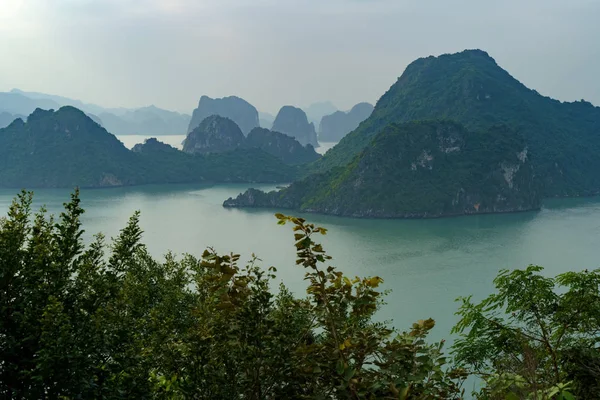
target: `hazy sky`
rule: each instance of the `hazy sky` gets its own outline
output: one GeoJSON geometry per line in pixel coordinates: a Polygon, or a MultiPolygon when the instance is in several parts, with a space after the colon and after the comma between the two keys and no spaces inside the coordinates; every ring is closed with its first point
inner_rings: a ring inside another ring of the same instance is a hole
{"type": "Polygon", "coordinates": [[[528,86],[560,100],[586,99],[600,106],[600,0],[256,0],[0,0],[0,92],[17,88],[63,95],[106,106],[141,106],[150,104],[190,113],[202,94],[217,97],[235,94],[248,100],[261,110],[275,112],[283,103],[304,106],[316,101],[329,100],[344,110],[361,101],[376,101],[401,74],[408,63],[419,57],[459,51],[466,48],[484,48],[503,67],[528,86]]]}

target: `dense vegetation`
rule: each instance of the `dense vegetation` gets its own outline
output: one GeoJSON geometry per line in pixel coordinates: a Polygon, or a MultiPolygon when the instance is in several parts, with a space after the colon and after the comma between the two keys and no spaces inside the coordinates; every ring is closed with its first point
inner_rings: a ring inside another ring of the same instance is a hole
{"type": "Polygon", "coordinates": [[[219,153],[231,151],[241,146],[245,138],[241,130],[233,120],[215,114],[207,117],[195,128],[187,135],[183,143],[183,151],[187,153],[198,154],[219,153]]]}
{"type": "Polygon", "coordinates": [[[193,155],[182,152],[168,145],[151,138],[134,149],[142,164],[152,168],[148,176],[148,183],[222,182],[284,182],[296,176],[296,170],[289,166],[284,164],[266,152],[255,148],[239,148],[232,151],[218,154],[193,155]]]}
{"type": "Polygon", "coordinates": [[[274,293],[271,288],[276,268],[261,269],[255,257],[247,266],[239,266],[240,255],[220,255],[208,248],[200,259],[188,254],[179,260],[169,253],[162,262],[152,258],[141,241],[142,235],[137,212],[109,247],[101,234],[88,246],[82,242],[81,205],[76,192],[57,221],[42,211],[32,216],[32,195],[23,191],[0,224],[0,394],[1,398],[214,399],[458,399],[465,395],[460,383],[472,372],[482,375],[486,386],[475,396],[480,399],[598,399],[597,385],[600,380],[598,334],[600,311],[600,271],[569,272],[553,279],[540,276],[540,267],[529,267],[526,271],[502,272],[496,281],[498,292],[477,305],[464,298],[456,331],[465,332],[454,348],[456,367],[443,353],[443,342],[428,345],[426,338],[435,323],[430,319],[417,322],[405,333],[372,319],[383,301],[380,277],[349,278],[330,264],[331,260],[315,237],[327,231],[299,219],[277,215],[280,224],[292,223],[298,266],[306,271],[307,296],[296,297],[282,285],[274,293]]]}
{"type": "Polygon", "coordinates": [[[539,208],[541,198],[525,142],[521,135],[503,126],[498,126],[483,132],[470,132],[457,123],[446,121],[427,121],[390,125],[374,137],[369,145],[344,168],[335,168],[324,174],[314,175],[294,183],[287,188],[266,194],[253,190],[225,202],[224,206],[241,207],[275,207],[358,217],[432,217],[479,213],[521,211],[539,208]]]}
{"type": "Polygon", "coordinates": [[[530,151],[535,157],[536,174],[541,178],[546,196],[583,195],[600,193],[600,156],[600,109],[586,102],[563,103],[541,95],[534,90],[530,90],[497,65],[495,61],[481,50],[472,50],[459,53],[419,59],[410,64],[399,79],[379,100],[371,116],[354,131],[348,135],[317,164],[316,170],[322,172],[337,166],[343,166],[352,161],[353,157],[369,144],[373,136],[390,123],[442,118],[458,121],[471,130],[486,129],[497,124],[504,124],[518,131],[525,137],[530,151]]]}
{"type": "Polygon", "coordinates": [[[241,149],[228,154],[201,156],[191,156],[167,146],[157,146],[154,140],[147,146],[139,146],[136,152],[129,151],[118,139],[96,123],[82,112],[72,107],[64,107],[56,111],[37,110],[24,122],[18,119],[6,128],[0,130],[0,187],[91,187],[114,186],[154,183],[195,182],[284,182],[294,178],[294,170],[267,153],[254,149],[241,149]]]}
{"type": "Polygon", "coordinates": [[[578,399],[600,399],[600,271],[566,272],[554,278],[543,276],[541,266],[530,266],[524,270],[502,271],[494,282],[498,292],[475,304],[470,296],[460,299],[462,303],[458,313],[461,319],[452,332],[462,334],[453,349],[456,363],[484,380],[485,385],[477,399],[574,399],[572,395],[558,395],[562,391],[576,394],[578,399]]]}
{"type": "Polygon", "coordinates": [[[217,115],[211,115],[203,120],[198,127],[188,134],[184,142],[183,151],[192,154],[209,154],[226,153],[238,149],[259,149],[289,165],[297,165],[309,163],[317,160],[320,156],[311,145],[303,146],[294,138],[285,134],[258,127],[251,130],[246,137],[234,121],[228,118],[217,115]]]}
{"type": "Polygon", "coordinates": [[[245,141],[244,146],[248,148],[258,148],[280,159],[287,164],[294,165],[306,164],[315,161],[321,157],[314,149],[313,146],[309,144],[305,146],[301,145],[297,140],[292,137],[282,133],[273,131],[263,128],[254,128],[248,135],[245,141]]]}

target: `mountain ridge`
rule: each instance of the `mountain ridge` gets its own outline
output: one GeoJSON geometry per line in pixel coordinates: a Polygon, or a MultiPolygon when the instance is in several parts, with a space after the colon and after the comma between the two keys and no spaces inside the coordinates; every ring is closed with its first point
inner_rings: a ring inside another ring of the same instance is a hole
{"type": "Polygon", "coordinates": [[[572,196],[600,194],[600,177],[588,171],[600,170],[600,159],[595,155],[600,153],[600,109],[587,102],[560,102],[528,88],[499,66],[487,52],[480,50],[466,50],[458,53],[420,58],[408,65],[405,71],[378,101],[372,114],[356,129],[347,135],[321,159],[310,168],[308,172],[323,172],[337,166],[344,166],[369,143],[371,137],[391,123],[401,123],[413,120],[444,119],[456,120],[470,129],[485,129],[497,124],[504,124],[522,133],[536,157],[538,173],[543,181],[545,196],[572,196]]]}
{"type": "Polygon", "coordinates": [[[428,218],[444,216],[536,210],[540,208],[541,197],[527,146],[522,136],[504,126],[496,126],[485,132],[468,131],[461,125],[452,121],[414,121],[406,123],[390,125],[373,137],[372,142],[344,168],[338,168],[300,180],[281,190],[266,193],[251,189],[234,199],[230,198],[224,202],[224,207],[264,207],[293,209],[297,211],[354,217],[385,218],[428,218]]]}
{"type": "Polygon", "coordinates": [[[105,187],[138,185],[154,183],[248,182],[286,182],[295,178],[296,170],[273,156],[259,149],[237,149],[233,152],[213,155],[190,155],[154,140],[136,147],[134,151],[129,150],[112,134],[95,122],[82,111],[70,106],[65,106],[56,111],[37,109],[25,120],[17,119],[7,127],[0,130],[0,187],[8,188],[73,187],[105,187]]]}

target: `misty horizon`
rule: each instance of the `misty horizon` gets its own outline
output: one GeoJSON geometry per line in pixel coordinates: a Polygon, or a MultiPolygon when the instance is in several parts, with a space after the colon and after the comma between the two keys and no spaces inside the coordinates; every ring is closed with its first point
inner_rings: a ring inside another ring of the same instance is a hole
{"type": "Polygon", "coordinates": [[[600,81],[596,77],[600,54],[594,42],[600,31],[596,18],[600,13],[600,4],[587,0],[568,2],[536,0],[525,5],[513,0],[500,4],[482,4],[473,0],[466,0],[450,5],[437,1],[436,7],[385,0],[364,1],[355,0],[323,2],[294,0],[285,2],[235,0],[194,2],[186,0],[149,0],[141,4],[131,1],[56,0],[51,6],[40,0],[4,0],[0,17],[0,50],[4,56],[0,71],[0,91],[20,90],[58,95],[109,108],[137,108],[151,105],[188,114],[196,107],[202,95],[217,98],[234,95],[245,99],[261,111],[275,115],[284,104],[305,108],[314,103],[330,100],[339,110],[347,110],[359,102],[375,103],[414,59],[477,48],[485,51],[517,79],[543,95],[563,101],[587,100],[596,105],[600,104],[600,81]]]}

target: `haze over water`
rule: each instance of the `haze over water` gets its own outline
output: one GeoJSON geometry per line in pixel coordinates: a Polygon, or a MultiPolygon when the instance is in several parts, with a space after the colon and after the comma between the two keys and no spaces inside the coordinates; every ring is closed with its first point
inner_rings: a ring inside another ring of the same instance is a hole
{"type": "MultiPolygon", "coordinates": [[[[393,320],[395,325],[403,330],[416,320],[431,317],[438,322],[431,339],[448,338],[448,332],[456,320],[454,314],[458,306],[453,300],[459,296],[473,294],[476,299],[491,293],[493,279],[501,268],[521,268],[533,263],[544,265],[546,274],[553,275],[564,271],[598,268],[598,238],[600,234],[600,198],[549,200],[541,211],[515,214],[486,215],[428,220],[365,220],[313,215],[303,215],[310,221],[329,229],[329,234],[320,239],[328,253],[334,257],[333,263],[350,276],[379,275],[385,279],[385,288],[392,290],[378,317],[393,320]]],[[[189,252],[199,256],[208,245],[220,252],[237,252],[247,260],[253,252],[262,259],[264,266],[276,265],[279,279],[299,294],[304,294],[303,270],[294,264],[293,234],[290,226],[278,226],[272,214],[278,210],[250,210],[226,209],[221,206],[223,200],[244,190],[251,185],[162,185],[154,186],[83,190],[81,195],[84,214],[85,241],[89,241],[94,233],[102,232],[109,238],[116,235],[136,209],[141,211],[141,225],[145,232],[143,240],[153,255],[160,256],[171,250],[177,254],[189,252]]],[[[68,200],[70,191],[65,189],[35,190],[35,209],[45,203],[51,213],[59,214],[63,202],[68,200]]],[[[6,215],[9,205],[18,190],[0,190],[0,214],[6,215]]],[[[258,185],[262,190],[273,187],[258,185]]]]}

